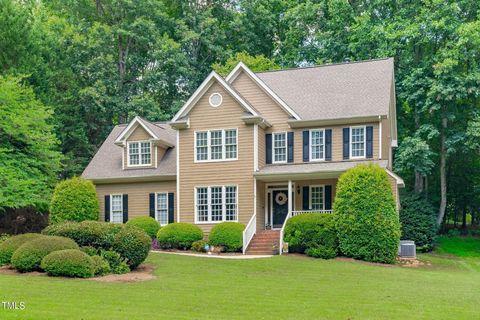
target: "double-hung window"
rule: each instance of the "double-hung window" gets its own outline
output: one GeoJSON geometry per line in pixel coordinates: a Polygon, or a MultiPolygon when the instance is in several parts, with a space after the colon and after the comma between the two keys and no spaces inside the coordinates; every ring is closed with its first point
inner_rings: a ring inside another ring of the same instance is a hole
{"type": "Polygon", "coordinates": [[[110,222],[117,223],[123,223],[123,196],[120,194],[116,195],[112,195],[110,196],[111,202],[110,206],[111,210],[110,215],[110,222]]]}
{"type": "Polygon", "coordinates": [[[138,166],[151,165],[151,141],[140,141],[138,142],[128,142],[128,166],[138,166]]]}
{"type": "Polygon", "coordinates": [[[236,160],[237,158],[237,146],[238,142],[237,129],[223,129],[221,130],[199,131],[195,133],[195,158],[196,162],[209,161],[236,160]]]}
{"type": "Polygon", "coordinates": [[[317,130],[311,130],[310,133],[310,158],[312,161],[317,160],[325,160],[325,130],[323,129],[319,129],[317,130]]]}
{"type": "Polygon", "coordinates": [[[310,186],[310,206],[311,210],[324,210],[325,206],[325,188],[322,184],[317,186],[310,186]]]}
{"type": "Polygon", "coordinates": [[[237,186],[210,186],[208,187],[197,187],[195,191],[196,211],[196,223],[212,223],[224,221],[237,221],[237,186]]]}
{"type": "Polygon", "coordinates": [[[286,133],[284,132],[282,133],[273,133],[273,163],[283,163],[287,162],[287,146],[286,133]]]}
{"type": "Polygon", "coordinates": [[[351,148],[351,158],[365,158],[366,140],[365,126],[358,126],[356,127],[351,127],[350,131],[351,135],[350,139],[351,143],[350,150],[351,148]]]}
{"type": "Polygon", "coordinates": [[[156,193],[156,211],[155,215],[156,219],[161,226],[168,224],[168,194],[166,193],[156,193]]]}

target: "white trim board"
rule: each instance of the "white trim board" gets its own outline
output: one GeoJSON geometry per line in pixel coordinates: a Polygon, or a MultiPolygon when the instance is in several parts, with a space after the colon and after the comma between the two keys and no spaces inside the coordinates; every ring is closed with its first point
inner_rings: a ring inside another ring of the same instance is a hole
{"type": "Polygon", "coordinates": [[[175,115],[171,122],[176,122],[180,118],[187,115],[190,111],[195,105],[198,101],[216,80],[242,107],[253,115],[258,116],[258,114],[232,87],[220,76],[214,71],[212,71],[192,95],[179,111],[175,115]]]}
{"type": "Polygon", "coordinates": [[[293,117],[297,120],[301,120],[301,117],[290,107],[272,90],[254,73],[242,62],[239,62],[233,70],[229,73],[225,79],[228,83],[232,83],[242,70],[268,95],[288,114],[293,117]]]}
{"type": "Polygon", "coordinates": [[[136,126],[141,125],[144,130],[154,139],[158,140],[159,138],[155,133],[148,128],[139,116],[136,116],[129,124],[126,129],[124,129],[120,135],[115,141],[116,144],[121,143],[123,140],[128,138],[133,132],[136,128],[135,124],[136,126]]]}

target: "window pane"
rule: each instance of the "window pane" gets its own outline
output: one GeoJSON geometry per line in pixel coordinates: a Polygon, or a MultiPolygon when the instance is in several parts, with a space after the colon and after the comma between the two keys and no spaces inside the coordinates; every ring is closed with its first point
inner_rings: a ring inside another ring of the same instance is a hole
{"type": "Polygon", "coordinates": [[[197,188],[197,219],[202,222],[204,221],[208,221],[208,189],[204,187],[200,188],[197,188]]]}
{"type": "Polygon", "coordinates": [[[207,160],[208,158],[207,136],[207,132],[197,132],[196,135],[197,155],[197,160],[207,160]]]}
{"type": "Polygon", "coordinates": [[[226,156],[226,159],[235,159],[237,156],[237,138],[236,136],[237,130],[235,129],[231,130],[226,130],[225,133],[226,156]]]}
{"type": "Polygon", "coordinates": [[[111,212],[110,221],[114,223],[123,223],[123,206],[122,195],[112,195],[111,198],[111,212]]]}
{"type": "Polygon", "coordinates": [[[157,206],[156,210],[157,210],[156,218],[158,222],[162,225],[168,224],[168,198],[166,193],[158,193],[157,196],[157,206]]]}
{"type": "Polygon", "coordinates": [[[286,161],[286,151],[287,153],[286,146],[286,135],[285,133],[281,133],[279,134],[275,134],[273,135],[274,139],[274,162],[282,162],[286,161]]]}
{"type": "Polygon", "coordinates": [[[222,133],[224,133],[220,130],[215,130],[217,131],[211,131],[210,133],[211,147],[211,159],[213,160],[222,159],[222,133]]]}
{"type": "Polygon", "coordinates": [[[222,221],[222,187],[211,187],[211,221],[222,221]]]}
{"type": "Polygon", "coordinates": [[[128,144],[129,150],[129,160],[130,165],[137,165],[140,163],[139,160],[139,143],[130,143],[128,144]]]}
{"type": "Polygon", "coordinates": [[[310,186],[311,194],[311,205],[313,210],[323,210],[324,208],[324,187],[322,186],[312,186],[311,188],[310,186]]]}
{"type": "Polygon", "coordinates": [[[151,162],[151,151],[150,142],[142,142],[141,145],[141,164],[150,164],[151,162]]]}
{"type": "Polygon", "coordinates": [[[233,221],[237,220],[237,201],[236,186],[227,186],[226,188],[225,186],[226,208],[226,220],[229,221],[233,221]]]}
{"type": "Polygon", "coordinates": [[[311,143],[310,141],[311,149],[311,154],[312,160],[315,160],[324,159],[324,130],[318,130],[314,131],[311,131],[311,143]]]}
{"type": "Polygon", "coordinates": [[[364,155],[365,150],[364,135],[364,128],[362,127],[360,128],[352,128],[352,138],[351,136],[352,142],[351,146],[352,150],[352,157],[363,157],[364,155]]]}

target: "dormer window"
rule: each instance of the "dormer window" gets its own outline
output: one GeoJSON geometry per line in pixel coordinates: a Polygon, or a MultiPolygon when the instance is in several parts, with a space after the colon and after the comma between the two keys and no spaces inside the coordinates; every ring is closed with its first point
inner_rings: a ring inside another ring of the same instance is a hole
{"type": "Polygon", "coordinates": [[[128,166],[146,166],[151,165],[151,141],[139,141],[137,142],[128,142],[128,166]]]}

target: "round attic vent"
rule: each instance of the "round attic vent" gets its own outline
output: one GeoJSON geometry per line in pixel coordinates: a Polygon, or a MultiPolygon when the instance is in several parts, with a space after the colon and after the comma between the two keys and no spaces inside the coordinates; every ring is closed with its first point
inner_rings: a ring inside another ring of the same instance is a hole
{"type": "Polygon", "coordinates": [[[212,107],[217,107],[221,105],[223,99],[221,94],[219,93],[213,93],[209,98],[209,102],[212,107]]]}

